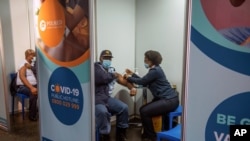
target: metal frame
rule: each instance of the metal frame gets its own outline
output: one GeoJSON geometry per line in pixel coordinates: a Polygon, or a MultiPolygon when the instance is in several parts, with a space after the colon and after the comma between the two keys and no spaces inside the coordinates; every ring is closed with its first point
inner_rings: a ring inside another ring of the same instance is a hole
{"type": "Polygon", "coordinates": [[[7,123],[4,127],[4,125],[0,125],[0,129],[1,128],[7,131],[10,131],[10,123],[9,108],[7,100],[8,102],[8,87],[6,77],[7,76],[9,75],[6,75],[6,72],[4,68],[5,66],[4,52],[3,41],[2,35],[2,31],[1,18],[0,21],[0,36],[1,34],[0,39],[0,54],[1,60],[0,58],[0,63],[2,67],[2,71],[3,85],[4,90],[2,91],[4,95],[4,99],[5,98],[3,102],[5,102],[5,110],[7,123]]]}
{"type": "MultiPolygon", "coordinates": [[[[90,60],[91,63],[90,68],[91,79],[90,80],[90,95],[94,94],[95,92],[95,87],[94,70],[94,62],[96,54],[97,47],[96,44],[96,37],[97,39],[96,32],[96,0],[89,0],[89,1],[90,25],[90,60]]],[[[95,98],[94,96],[90,96],[91,104],[91,123],[91,140],[94,141],[96,140],[95,125],[95,98]]]]}

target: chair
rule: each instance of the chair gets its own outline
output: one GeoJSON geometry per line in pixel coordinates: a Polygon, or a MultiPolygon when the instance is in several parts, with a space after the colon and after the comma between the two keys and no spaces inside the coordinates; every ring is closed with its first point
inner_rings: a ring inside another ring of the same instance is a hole
{"type": "Polygon", "coordinates": [[[170,129],[174,126],[172,125],[174,117],[181,116],[182,114],[182,107],[180,104],[175,111],[171,112],[168,114],[169,118],[169,129],[170,129]]]}
{"type": "Polygon", "coordinates": [[[166,139],[170,141],[180,141],[181,135],[181,124],[179,124],[173,128],[173,123],[174,117],[177,117],[182,115],[182,107],[180,104],[176,109],[175,111],[171,112],[168,114],[169,119],[168,123],[169,121],[169,130],[160,132],[157,132],[157,141],[160,141],[162,139],[166,139]]]}
{"type": "Polygon", "coordinates": [[[178,125],[171,129],[166,131],[158,132],[157,135],[157,141],[161,141],[161,139],[165,139],[169,141],[180,141],[181,139],[181,124],[178,124],[178,125]]]}
{"type": "MultiPolygon", "coordinates": [[[[15,103],[14,99],[15,101],[15,96],[19,98],[21,100],[22,108],[22,118],[24,119],[25,110],[24,112],[25,99],[28,99],[30,97],[26,95],[21,93],[16,93],[16,95],[14,96],[12,96],[12,115],[14,115],[14,109],[15,103]]],[[[15,76],[16,74],[16,73],[11,73],[10,75],[12,80],[15,76]]]]}
{"type": "Polygon", "coordinates": [[[99,135],[100,137],[99,132],[99,130],[100,129],[96,128],[96,133],[94,134],[96,134],[95,138],[97,138],[94,140],[99,141],[99,135]]]}

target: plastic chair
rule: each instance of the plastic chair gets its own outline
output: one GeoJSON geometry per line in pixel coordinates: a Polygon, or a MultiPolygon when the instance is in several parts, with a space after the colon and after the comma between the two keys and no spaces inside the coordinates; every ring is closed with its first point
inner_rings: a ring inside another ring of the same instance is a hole
{"type": "MultiPolygon", "coordinates": [[[[14,96],[12,96],[12,115],[14,115],[14,109],[15,103],[14,105],[15,101],[15,96],[19,98],[21,100],[22,108],[22,118],[24,119],[25,110],[24,112],[25,99],[28,99],[30,97],[26,95],[21,93],[16,93],[16,95],[14,96]]],[[[10,77],[11,75],[11,79],[13,79],[16,74],[15,73],[11,73],[10,77]]]]}
{"type": "MultiPolygon", "coordinates": [[[[30,97],[26,95],[21,93],[18,93],[15,95],[21,99],[22,107],[22,116],[23,120],[24,118],[25,110],[24,112],[25,99],[28,99],[30,97]]],[[[14,104],[13,102],[13,106],[14,108],[14,104]]]]}
{"type": "Polygon", "coordinates": [[[161,141],[161,139],[165,139],[169,141],[180,141],[181,139],[181,124],[178,124],[178,125],[171,129],[166,131],[158,132],[157,135],[157,141],[161,141]]]}
{"type": "Polygon", "coordinates": [[[182,114],[182,107],[180,104],[175,111],[171,112],[168,114],[169,118],[169,129],[170,129],[174,126],[172,125],[174,117],[181,116],[182,114]]]}
{"type": "Polygon", "coordinates": [[[96,128],[96,138],[95,136],[96,139],[94,140],[99,141],[99,130],[100,129],[96,128]]]}

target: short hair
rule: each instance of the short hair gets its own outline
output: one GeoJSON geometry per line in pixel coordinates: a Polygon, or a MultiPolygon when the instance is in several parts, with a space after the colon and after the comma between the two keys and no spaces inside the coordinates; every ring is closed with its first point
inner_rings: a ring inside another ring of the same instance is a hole
{"type": "Polygon", "coordinates": [[[157,65],[156,66],[160,65],[162,61],[162,57],[160,53],[158,51],[150,50],[148,51],[146,51],[145,54],[144,54],[147,59],[153,63],[153,65],[157,65]]]}
{"type": "Polygon", "coordinates": [[[27,49],[25,52],[25,57],[27,57],[29,55],[35,55],[35,51],[32,49],[27,49]]]}

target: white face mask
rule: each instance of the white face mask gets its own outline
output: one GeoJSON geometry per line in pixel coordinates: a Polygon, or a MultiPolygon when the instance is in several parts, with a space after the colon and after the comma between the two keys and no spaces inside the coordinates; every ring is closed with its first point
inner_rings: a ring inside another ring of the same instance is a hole
{"type": "Polygon", "coordinates": [[[149,67],[150,66],[146,63],[144,63],[145,68],[148,69],[149,67]]]}
{"type": "Polygon", "coordinates": [[[32,57],[34,58],[30,61],[32,61],[31,64],[33,67],[35,65],[36,57],[32,57]]]}

